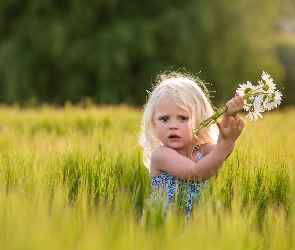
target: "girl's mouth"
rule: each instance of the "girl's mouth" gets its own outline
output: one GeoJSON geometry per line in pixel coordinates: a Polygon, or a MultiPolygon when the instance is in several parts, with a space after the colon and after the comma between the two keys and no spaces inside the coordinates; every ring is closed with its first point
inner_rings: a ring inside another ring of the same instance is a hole
{"type": "Polygon", "coordinates": [[[173,134],[168,137],[170,139],[174,139],[181,138],[177,135],[173,134]]]}

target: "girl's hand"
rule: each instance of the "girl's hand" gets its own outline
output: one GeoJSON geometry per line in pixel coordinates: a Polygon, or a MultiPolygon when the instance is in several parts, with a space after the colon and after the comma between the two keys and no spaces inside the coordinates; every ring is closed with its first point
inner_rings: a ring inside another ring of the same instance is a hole
{"type": "Polygon", "coordinates": [[[225,116],[235,116],[238,112],[242,110],[244,106],[244,101],[243,97],[239,96],[239,94],[236,94],[235,97],[230,100],[226,103],[227,108],[228,108],[225,114],[225,116]]]}
{"type": "Polygon", "coordinates": [[[228,141],[234,143],[240,135],[242,132],[245,125],[244,122],[240,116],[236,115],[232,116],[228,116],[229,123],[228,127],[224,127],[220,122],[217,122],[217,125],[220,131],[220,134],[223,140],[228,141]]]}

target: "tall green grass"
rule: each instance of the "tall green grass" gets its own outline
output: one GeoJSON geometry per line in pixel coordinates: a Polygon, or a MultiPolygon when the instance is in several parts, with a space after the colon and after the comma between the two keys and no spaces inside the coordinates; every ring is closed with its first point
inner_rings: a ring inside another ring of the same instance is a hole
{"type": "Polygon", "coordinates": [[[126,106],[112,107],[98,107],[92,106],[85,108],[68,105],[61,109],[45,106],[35,109],[20,109],[16,107],[0,107],[0,249],[271,249],[295,249],[294,149],[295,134],[293,130],[295,121],[293,109],[266,113],[264,118],[256,122],[246,121],[246,127],[236,146],[235,150],[219,172],[211,181],[202,200],[195,209],[191,219],[185,222],[176,210],[168,213],[166,222],[161,224],[157,217],[152,218],[148,227],[143,223],[142,214],[145,209],[145,202],[150,193],[148,170],[143,166],[141,151],[137,143],[137,134],[140,128],[141,111],[126,106]]]}

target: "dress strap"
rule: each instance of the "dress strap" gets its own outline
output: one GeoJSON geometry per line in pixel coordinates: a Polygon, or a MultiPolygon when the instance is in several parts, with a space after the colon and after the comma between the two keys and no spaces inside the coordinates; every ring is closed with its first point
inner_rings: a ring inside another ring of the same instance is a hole
{"type": "Polygon", "coordinates": [[[196,152],[199,159],[203,158],[203,157],[200,151],[199,150],[200,146],[198,145],[196,145],[193,150],[195,152],[196,152]]]}
{"type": "Polygon", "coordinates": [[[200,160],[202,157],[203,157],[200,151],[197,151],[197,155],[200,160]]]}

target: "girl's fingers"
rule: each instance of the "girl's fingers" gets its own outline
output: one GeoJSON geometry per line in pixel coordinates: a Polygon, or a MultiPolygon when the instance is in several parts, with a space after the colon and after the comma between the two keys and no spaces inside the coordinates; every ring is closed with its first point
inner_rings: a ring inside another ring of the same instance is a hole
{"type": "Polygon", "coordinates": [[[228,115],[232,115],[236,114],[243,109],[244,103],[244,101],[242,97],[241,96],[237,96],[233,98],[226,103],[226,105],[228,109],[228,115]]]}
{"type": "Polygon", "coordinates": [[[235,98],[237,97],[233,98],[227,102],[227,103],[232,105],[233,107],[243,105],[243,99],[241,98],[235,98]]]}
{"type": "Polygon", "coordinates": [[[228,116],[229,123],[227,128],[223,127],[221,123],[219,122],[216,123],[221,135],[223,138],[224,139],[230,139],[235,140],[239,137],[242,132],[245,125],[243,120],[240,116],[236,115],[232,116],[228,116]]]}
{"type": "Polygon", "coordinates": [[[240,116],[236,115],[232,116],[230,116],[228,117],[230,121],[229,124],[229,128],[233,130],[235,130],[242,131],[245,125],[243,120],[240,116]]]}
{"type": "Polygon", "coordinates": [[[231,116],[227,117],[229,118],[229,125],[231,128],[235,126],[236,125],[236,121],[235,116],[231,116]]]}
{"type": "Polygon", "coordinates": [[[236,123],[237,128],[236,126],[236,128],[240,131],[242,131],[245,125],[245,124],[243,120],[240,116],[236,115],[234,116],[236,123]]]}

